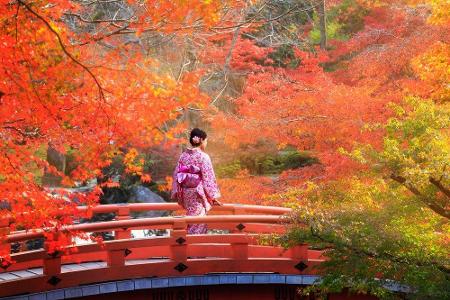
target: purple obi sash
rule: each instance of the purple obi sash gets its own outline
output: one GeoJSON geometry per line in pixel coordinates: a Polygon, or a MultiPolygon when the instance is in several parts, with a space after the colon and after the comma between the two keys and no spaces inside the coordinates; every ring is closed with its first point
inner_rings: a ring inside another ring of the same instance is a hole
{"type": "Polygon", "coordinates": [[[177,185],[176,194],[176,198],[179,204],[184,207],[183,198],[183,189],[188,188],[195,188],[198,194],[202,200],[202,204],[208,212],[211,208],[211,205],[207,199],[204,189],[202,181],[201,173],[201,169],[199,167],[192,165],[185,165],[179,164],[178,171],[176,175],[176,187],[177,185]]]}
{"type": "Polygon", "coordinates": [[[180,165],[179,168],[177,175],[177,180],[179,184],[182,188],[196,188],[201,181],[200,170],[200,168],[196,166],[192,165],[184,166],[186,165],[180,165]]]}

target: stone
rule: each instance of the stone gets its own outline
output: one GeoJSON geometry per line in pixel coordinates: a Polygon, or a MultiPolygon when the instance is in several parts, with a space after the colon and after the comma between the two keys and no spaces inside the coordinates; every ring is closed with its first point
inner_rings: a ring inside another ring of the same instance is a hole
{"type": "Polygon", "coordinates": [[[158,279],[153,279],[152,282],[152,287],[155,288],[164,288],[168,287],[169,283],[168,278],[160,278],[158,279]]]}
{"type": "Polygon", "coordinates": [[[117,286],[115,282],[112,282],[108,283],[100,284],[100,293],[102,294],[106,293],[110,293],[117,292],[117,286]]]}
{"type": "Polygon", "coordinates": [[[184,277],[172,277],[168,279],[168,286],[170,287],[185,286],[186,284],[186,278],[184,277]]]}
{"type": "Polygon", "coordinates": [[[253,276],[251,275],[237,275],[237,283],[240,284],[249,284],[253,283],[253,276]]]}
{"type": "Polygon", "coordinates": [[[99,285],[90,285],[88,286],[83,286],[82,288],[82,292],[83,296],[97,295],[100,294],[100,289],[99,285]]]}
{"type": "Polygon", "coordinates": [[[286,284],[291,284],[298,285],[302,284],[303,275],[286,275],[286,284]]]}
{"type": "Polygon", "coordinates": [[[200,276],[188,276],[190,277],[186,277],[186,285],[189,286],[197,286],[202,285],[202,277],[200,276]]]}
{"type": "Polygon", "coordinates": [[[123,291],[127,291],[134,290],[135,288],[133,280],[126,280],[122,281],[118,281],[117,284],[117,290],[118,292],[123,291]]]}
{"type": "MultiPolygon", "coordinates": [[[[148,188],[140,185],[136,185],[131,188],[130,193],[129,202],[148,203],[166,203],[166,201],[160,196],[152,191],[148,188]]],[[[148,211],[139,213],[139,217],[159,217],[167,215],[167,211],[148,211]]]]}
{"type": "Polygon", "coordinates": [[[64,290],[60,289],[61,290],[55,290],[47,292],[47,300],[56,300],[63,299],[65,298],[64,294],[64,290]]]}
{"type": "Polygon", "coordinates": [[[67,288],[64,290],[64,294],[66,299],[69,298],[76,298],[81,297],[83,296],[82,291],[82,289],[77,287],[73,287],[71,288],[67,288]]]}
{"type": "Polygon", "coordinates": [[[219,278],[220,284],[236,284],[237,279],[236,277],[238,276],[234,275],[219,275],[219,278]]]}
{"type": "Polygon", "coordinates": [[[311,285],[311,284],[315,283],[315,281],[320,279],[320,276],[308,275],[304,275],[303,280],[303,284],[307,285],[311,285]]]}
{"type": "Polygon", "coordinates": [[[202,285],[216,285],[220,284],[220,277],[215,275],[206,275],[202,277],[201,282],[202,285]]]}
{"type": "Polygon", "coordinates": [[[37,293],[39,294],[35,294],[29,295],[29,300],[47,300],[46,294],[44,293],[37,293]]]}
{"type": "Polygon", "coordinates": [[[151,284],[151,278],[139,278],[134,280],[135,288],[136,290],[141,289],[148,289],[152,287],[151,284]]]}

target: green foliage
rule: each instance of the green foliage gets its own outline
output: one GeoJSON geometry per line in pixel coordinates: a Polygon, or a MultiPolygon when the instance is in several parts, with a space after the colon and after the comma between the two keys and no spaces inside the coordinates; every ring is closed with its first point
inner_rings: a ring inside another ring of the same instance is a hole
{"type": "Polygon", "coordinates": [[[230,178],[235,177],[240,170],[242,170],[242,166],[238,160],[237,160],[227,164],[217,166],[215,171],[218,177],[221,178],[230,178]]]}
{"type": "Polygon", "coordinates": [[[364,25],[364,17],[369,13],[368,9],[362,6],[355,0],[344,0],[341,4],[334,7],[327,12],[327,18],[339,24],[339,34],[344,37],[348,37],[353,34],[363,29],[364,25]]]}
{"type": "Polygon", "coordinates": [[[304,291],[311,291],[324,293],[341,291],[345,287],[356,293],[367,293],[386,299],[396,296],[386,288],[393,281],[415,291],[409,297],[416,299],[447,299],[450,294],[449,269],[449,252],[445,244],[445,238],[449,233],[449,227],[440,217],[429,210],[424,211],[419,203],[410,200],[410,195],[405,193],[403,189],[382,179],[377,180],[352,178],[346,181],[335,182],[319,185],[310,184],[307,188],[297,190],[297,196],[303,200],[294,218],[295,223],[286,235],[277,240],[284,246],[301,243],[308,243],[315,248],[323,248],[328,259],[318,269],[323,275],[323,281],[304,291]]]}
{"type": "MultiPolygon", "coordinates": [[[[32,164],[29,169],[32,174],[33,172],[35,184],[42,185],[43,170],[39,167],[34,164],[32,164]]],[[[34,156],[44,160],[46,159],[47,151],[47,144],[43,144],[39,147],[38,147],[34,153],[34,156]]],[[[1,174],[0,176],[0,182],[1,180],[1,174]]]]}
{"type": "Polygon", "coordinates": [[[251,174],[264,175],[278,174],[286,170],[299,168],[318,163],[318,160],[306,152],[299,152],[296,150],[287,150],[276,153],[246,153],[242,155],[236,160],[230,163],[220,165],[216,167],[216,172],[220,178],[235,177],[240,170],[247,169],[251,174]]]}
{"type": "MultiPolygon", "coordinates": [[[[327,39],[347,39],[347,36],[343,35],[340,35],[340,24],[339,24],[335,22],[328,22],[326,28],[327,35],[327,39]]],[[[315,26],[310,32],[310,38],[312,43],[315,44],[320,44],[321,35],[320,30],[318,26],[315,26]]]]}
{"type": "Polygon", "coordinates": [[[269,58],[273,60],[273,61],[272,65],[275,67],[290,68],[297,68],[301,62],[301,60],[295,56],[293,48],[293,45],[285,44],[283,44],[275,49],[274,51],[269,54],[269,58]]]}
{"type": "MultiPolygon", "coordinates": [[[[327,39],[345,40],[349,39],[351,35],[363,29],[364,25],[364,17],[368,14],[368,10],[360,5],[356,0],[344,0],[342,3],[333,7],[327,11],[327,39]]],[[[313,44],[319,44],[321,36],[320,35],[319,23],[317,14],[315,14],[313,19],[314,23],[314,26],[310,33],[310,38],[313,44]]]]}
{"type": "Polygon", "coordinates": [[[348,155],[371,168],[357,177],[319,184],[308,183],[303,189],[292,189],[282,196],[288,206],[297,207],[294,224],[287,234],[279,239],[279,243],[286,246],[298,243],[309,243],[312,247],[323,248],[328,259],[319,268],[324,275],[322,282],[314,285],[304,291],[327,293],[349,288],[352,292],[373,294],[381,298],[396,298],[396,294],[386,289],[395,282],[408,290],[408,299],[450,299],[450,252],[447,245],[450,234],[450,227],[448,223],[450,198],[448,193],[450,184],[448,165],[450,161],[450,147],[449,140],[450,110],[448,104],[437,105],[432,101],[408,97],[403,106],[391,105],[395,115],[384,125],[377,124],[366,126],[374,130],[386,130],[383,144],[378,147],[359,145],[348,155]]]}
{"type": "Polygon", "coordinates": [[[449,199],[450,173],[450,137],[449,133],[450,123],[450,106],[446,104],[438,105],[431,101],[412,97],[405,100],[405,107],[391,105],[397,116],[390,119],[384,127],[386,131],[382,150],[377,150],[370,146],[360,146],[351,153],[352,157],[371,166],[373,170],[389,177],[410,191],[421,201],[436,212],[449,217],[448,207],[450,203],[449,199]]]}

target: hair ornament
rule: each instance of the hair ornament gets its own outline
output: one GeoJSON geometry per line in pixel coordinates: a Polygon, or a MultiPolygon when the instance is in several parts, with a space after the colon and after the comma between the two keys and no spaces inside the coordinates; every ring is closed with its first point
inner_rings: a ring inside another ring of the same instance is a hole
{"type": "Polygon", "coordinates": [[[193,138],[192,136],[192,141],[197,144],[198,143],[200,143],[200,137],[196,136],[194,136],[193,138]]]}

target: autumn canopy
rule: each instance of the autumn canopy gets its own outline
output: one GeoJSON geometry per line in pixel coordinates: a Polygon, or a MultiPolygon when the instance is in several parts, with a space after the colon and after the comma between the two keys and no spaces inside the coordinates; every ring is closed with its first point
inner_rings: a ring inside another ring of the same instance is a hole
{"type": "MultiPolygon", "coordinates": [[[[323,0],[302,1],[180,0],[114,1],[92,0],[0,0],[0,243],[10,231],[47,228],[49,234],[77,219],[91,216],[76,210],[79,205],[96,206],[105,192],[122,188],[130,182],[147,186],[165,196],[176,157],[189,129],[197,125],[208,129],[211,156],[215,165],[224,202],[287,206],[299,208],[295,220],[309,226],[291,228],[288,234],[271,242],[284,243],[307,242],[327,250],[330,260],[324,267],[328,275],[317,289],[325,291],[347,287],[382,297],[390,294],[372,279],[380,276],[417,286],[417,296],[443,299],[449,295],[450,187],[450,2],[445,0],[323,0]],[[70,160],[63,169],[56,167],[48,158],[51,150],[70,160]],[[88,193],[71,193],[70,188],[82,186],[93,180],[97,183],[88,193]],[[46,180],[49,176],[59,177],[58,189],[50,188],[46,180]],[[108,172],[119,160],[121,168],[115,177],[108,172]]],[[[10,253],[0,246],[0,261],[7,261],[10,253]]],[[[72,241],[61,239],[54,247],[61,249],[72,241]]]]}

